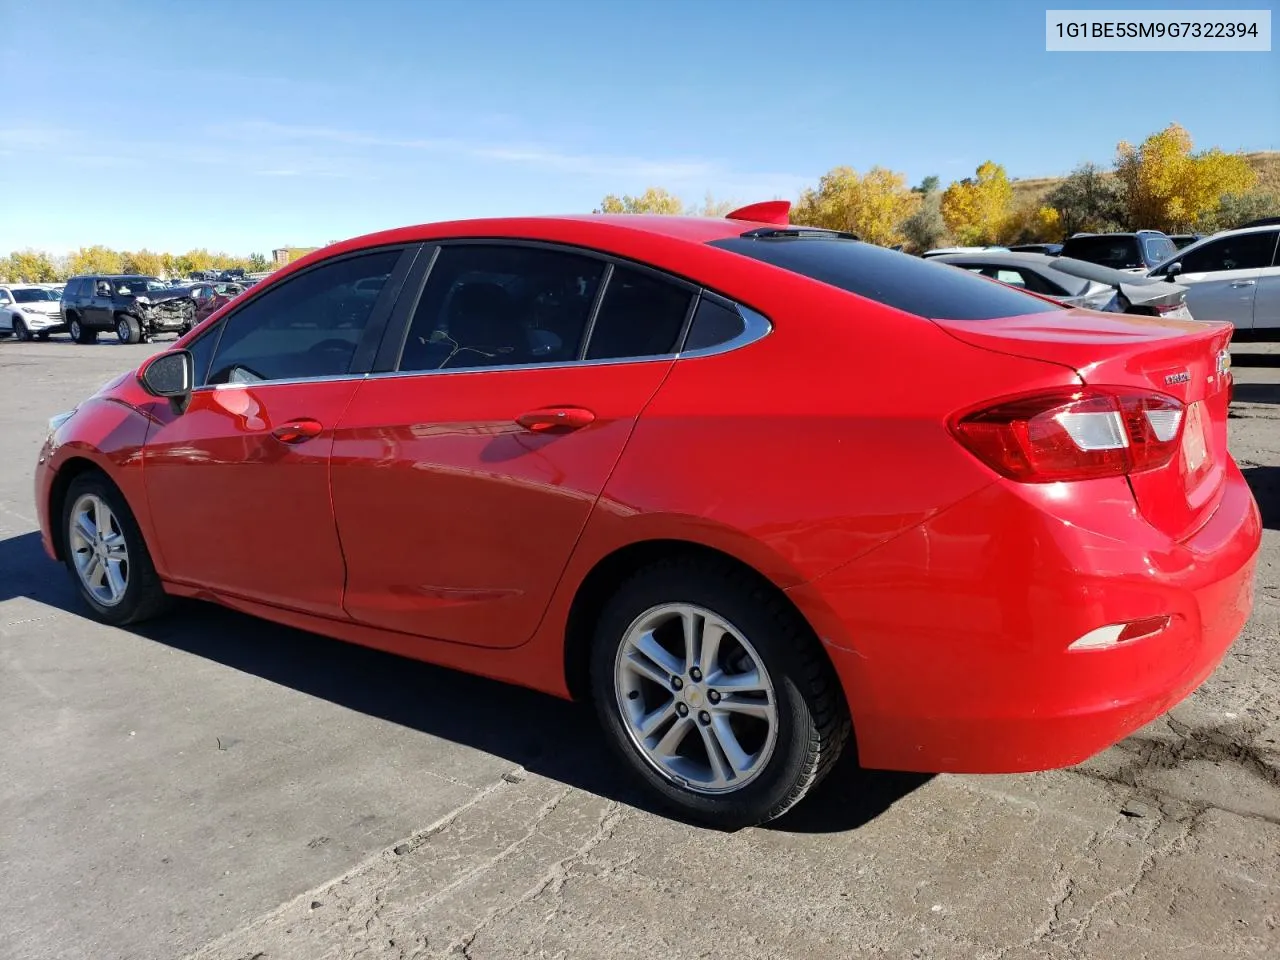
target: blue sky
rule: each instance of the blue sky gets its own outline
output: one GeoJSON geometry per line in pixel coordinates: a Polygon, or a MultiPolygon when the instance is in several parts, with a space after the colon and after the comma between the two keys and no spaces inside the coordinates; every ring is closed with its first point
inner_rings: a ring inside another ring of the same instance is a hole
{"type": "MultiPolygon", "coordinates": [[[[186,0],[0,0],[6,64],[0,106],[0,253],[29,246],[59,252],[84,244],[180,251],[197,245],[242,254],[284,244],[310,245],[396,225],[459,217],[588,211],[607,193],[634,193],[661,184],[693,203],[708,193],[744,202],[796,194],[832,166],[889,166],[914,182],[932,173],[950,182],[992,158],[1020,177],[1061,174],[1085,159],[1109,164],[1119,139],[1138,140],[1176,119],[1204,146],[1280,150],[1280,53],[1070,54],[1044,52],[1045,7],[1107,7],[1089,2],[1014,0],[786,0],[551,0],[186,0]]],[[[1261,2],[1111,0],[1111,7],[1266,7],[1261,2]]]]}

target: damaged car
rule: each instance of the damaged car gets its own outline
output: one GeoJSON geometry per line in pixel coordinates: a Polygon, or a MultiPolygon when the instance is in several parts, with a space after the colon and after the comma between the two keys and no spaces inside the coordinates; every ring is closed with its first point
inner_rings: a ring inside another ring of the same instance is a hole
{"type": "Polygon", "coordinates": [[[82,344],[95,343],[100,332],[114,331],[120,343],[134,344],[145,341],[161,333],[184,334],[194,326],[197,308],[189,288],[174,288],[154,277],[134,275],[75,276],[68,282],[61,299],[62,318],[73,340],[82,344]]]}

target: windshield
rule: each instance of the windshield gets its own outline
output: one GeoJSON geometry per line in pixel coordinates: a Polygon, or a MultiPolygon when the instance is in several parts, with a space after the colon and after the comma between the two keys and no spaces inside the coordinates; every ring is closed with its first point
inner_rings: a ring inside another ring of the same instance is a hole
{"type": "Polygon", "coordinates": [[[711,242],[713,246],[747,256],[917,316],[938,320],[983,320],[1059,311],[1060,306],[935,260],[919,258],[860,241],[822,238],[767,238],[735,237],[711,242]]]}
{"type": "Polygon", "coordinates": [[[12,290],[14,300],[19,303],[28,303],[54,301],[60,299],[55,291],[39,288],[30,288],[28,289],[16,289],[12,290]]]}
{"type": "Polygon", "coordinates": [[[170,287],[162,281],[152,278],[122,278],[111,281],[118,294],[140,294],[150,292],[168,291],[170,287]]]}

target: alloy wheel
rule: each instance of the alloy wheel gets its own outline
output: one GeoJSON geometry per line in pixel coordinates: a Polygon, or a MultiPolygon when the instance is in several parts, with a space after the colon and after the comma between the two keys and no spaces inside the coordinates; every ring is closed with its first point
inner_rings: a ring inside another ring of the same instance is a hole
{"type": "Polygon", "coordinates": [[[721,794],[737,791],[757,777],[773,755],[778,733],[778,709],[773,684],[758,652],[738,629],[710,610],[691,604],[678,603],[656,606],[641,614],[626,631],[615,658],[614,683],[617,703],[627,734],[644,759],[667,779],[696,793],[721,794]]]}
{"type": "Polygon", "coordinates": [[[68,535],[68,544],[76,571],[83,586],[95,601],[106,607],[115,606],[123,600],[128,587],[130,567],[126,540],[119,520],[106,502],[95,494],[86,493],[76,501],[71,511],[68,535]]]}

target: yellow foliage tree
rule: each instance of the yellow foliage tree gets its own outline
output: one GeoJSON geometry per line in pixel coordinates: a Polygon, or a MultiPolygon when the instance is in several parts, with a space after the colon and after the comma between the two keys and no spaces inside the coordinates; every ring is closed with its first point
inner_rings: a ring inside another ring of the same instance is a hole
{"type": "Polygon", "coordinates": [[[994,243],[1008,223],[1013,192],[1005,168],[991,161],[986,161],[977,168],[975,177],[952,183],[943,194],[941,203],[943,220],[960,245],[984,245],[994,243]]]}
{"type": "Polygon", "coordinates": [[[1216,211],[1224,195],[1245,192],[1253,186],[1257,175],[1242,155],[1225,153],[1217,148],[1194,154],[1192,136],[1176,123],[1148,137],[1137,147],[1123,141],[1117,146],[1116,172],[1125,189],[1129,219],[1133,228],[1162,230],[1170,232],[1193,228],[1216,211]]]}
{"type": "Polygon", "coordinates": [[[157,277],[164,273],[164,256],[144,249],[136,252],[127,252],[122,255],[122,272],[157,277]]]}
{"type": "Polygon", "coordinates": [[[900,227],[920,203],[920,197],[908,190],[904,175],[879,167],[872,167],[864,177],[850,167],[836,167],[820,178],[818,186],[804,191],[791,213],[791,222],[854,233],[864,241],[885,246],[902,243],[907,238],[900,227]]]}
{"type": "Polygon", "coordinates": [[[680,199],[662,187],[649,187],[643,194],[637,197],[625,195],[620,198],[614,195],[609,195],[604,198],[599,209],[594,213],[617,214],[655,214],[678,215],[684,213],[684,205],[680,199]]]}
{"type": "Polygon", "coordinates": [[[1000,234],[1001,241],[1007,243],[1060,242],[1063,238],[1063,228],[1061,215],[1057,209],[1049,206],[1042,205],[1024,207],[1011,212],[1000,234]]]}
{"type": "Polygon", "coordinates": [[[82,247],[70,256],[68,263],[69,275],[94,274],[117,274],[123,272],[122,256],[117,252],[100,245],[95,245],[87,248],[82,247]]]}
{"type": "Polygon", "coordinates": [[[51,257],[46,253],[33,250],[12,252],[6,261],[0,261],[0,275],[10,282],[21,282],[32,283],[51,282],[57,279],[58,271],[51,257]]]}

